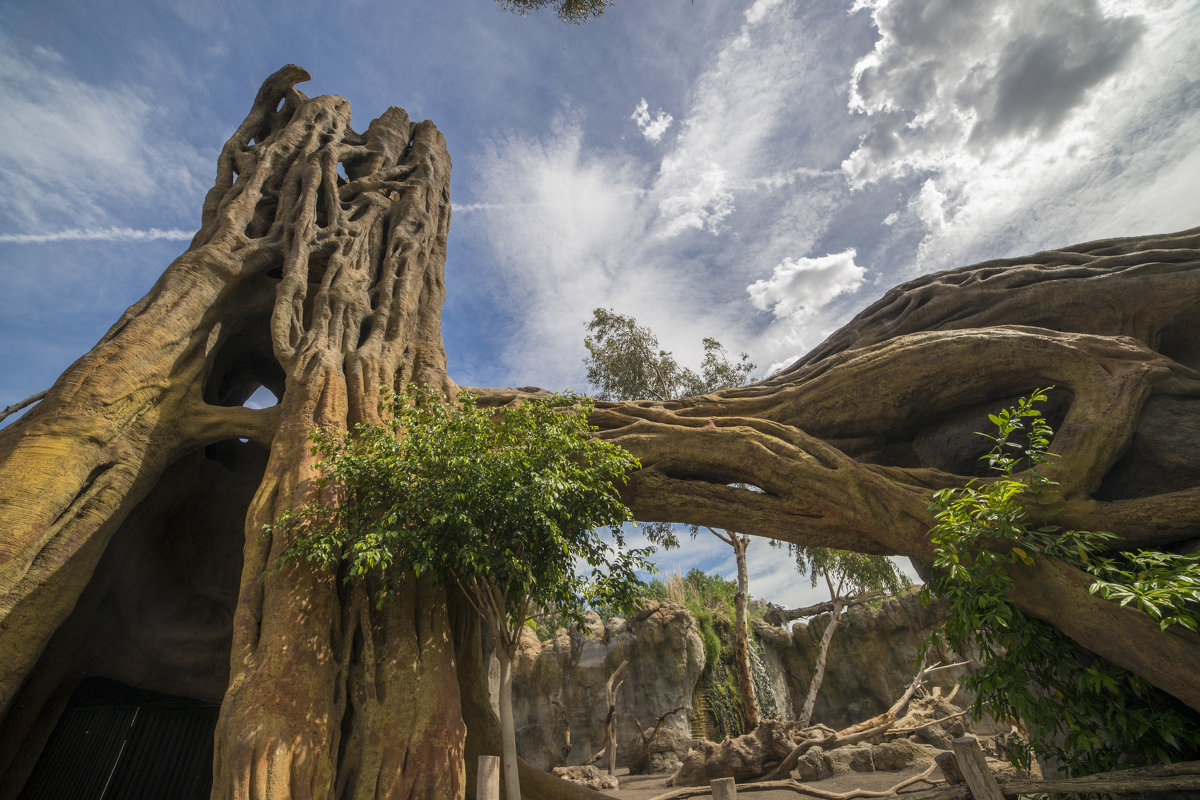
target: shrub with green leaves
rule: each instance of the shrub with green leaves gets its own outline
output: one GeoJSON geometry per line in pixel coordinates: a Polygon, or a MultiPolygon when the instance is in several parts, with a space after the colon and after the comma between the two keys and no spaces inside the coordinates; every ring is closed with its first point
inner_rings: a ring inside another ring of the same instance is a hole
{"type": "MultiPolygon", "coordinates": [[[[979,670],[964,677],[964,687],[976,694],[975,715],[1018,719],[1028,728],[1032,753],[1060,762],[1069,774],[1080,775],[1124,767],[1191,759],[1200,755],[1200,715],[1131,673],[1078,646],[1058,630],[1017,610],[1007,598],[1014,585],[1008,567],[1046,557],[1060,558],[1093,575],[1092,592],[1153,615],[1163,628],[1176,624],[1195,631],[1200,598],[1200,557],[1160,552],[1109,552],[1116,537],[1109,533],[1064,530],[1054,525],[1032,526],[1030,508],[1043,501],[1052,481],[1040,471],[1050,458],[1051,428],[1035,405],[1046,401],[1048,389],[1040,390],[988,418],[996,427],[991,449],[983,458],[997,477],[935,492],[930,508],[936,523],[929,533],[936,550],[932,561],[934,577],[922,592],[937,595],[949,608],[949,616],[930,638],[929,646],[941,635],[960,649],[978,652],[979,670]]],[[[1016,763],[1028,766],[1030,751],[1016,753],[1016,763]]]]}

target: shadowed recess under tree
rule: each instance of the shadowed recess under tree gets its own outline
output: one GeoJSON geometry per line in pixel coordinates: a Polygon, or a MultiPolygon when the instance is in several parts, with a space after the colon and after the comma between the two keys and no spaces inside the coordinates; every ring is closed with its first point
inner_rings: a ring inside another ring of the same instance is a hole
{"type": "MultiPolygon", "coordinates": [[[[322,496],[306,436],[318,425],[336,433],[379,416],[377,387],[419,382],[452,394],[440,329],[446,237],[450,220],[449,157],[438,129],[391,108],[360,134],[350,129],[350,106],[340,96],[307,97],[294,87],[308,73],[289,65],[266,80],[244,122],[224,146],[194,242],[95,347],[67,370],[37,405],[0,434],[0,792],[16,794],[78,681],[96,675],[155,691],[223,702],[216,736],[213,799],[470,797],[475,755],[498,752],[496,722],[485,697],[474,624],[432,581],[416,580],[382,609],[337,574],[301,567],[271,570],[283,543],[260,537],[263,524],[322,496]],[[168,630],[197,648],[141,648],[134,640],[168,630]],[[261,385],[280,401],[266,410],[240,406],[261,385]],[[118,631],[97,648],[96,631],[118,631]]],[[[638,518],[708,525],[807,544],[928,558],[929,491],[963,483],[976,472],[988,412],[1039,386],[1057,385],[1053,476],[1063,526],[1112,530],[1134,547],[1195,548],[1200,522],[1200,229],[1179,234],[1104,241],[941,273],[897,288],[788,370],[759,384],[675,401],[598,403],[592,423],[644,463],[624,494],[638,518]]],[[[1200,641],[1087,593],[1088,577],[1048,558],[1017,575],[1020,607],[1200,710],[1200,641]]],[[[528,798],[596,797],[552,778],[522,772],[528,798]]],[[[482,403],[504,404],[540,390],[479,389],[482,403]]]]}

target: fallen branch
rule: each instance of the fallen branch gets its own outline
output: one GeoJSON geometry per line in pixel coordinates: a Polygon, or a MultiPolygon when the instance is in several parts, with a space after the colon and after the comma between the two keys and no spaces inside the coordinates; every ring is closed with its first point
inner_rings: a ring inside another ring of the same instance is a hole
{"type": "Polygon", "coordinates": [[[962,717],[969,713],[969,709],[960,712],[914,726],[902,728],[893,728],[886,732],[888,736],[897,736],[902,735],[927,728],[942,723],[962,717]]]}
{"type": "Polygon", "coordinates": [[[935,671],[961,665],[962,664],[945,665],[935,664],[919,671],[901,697],[885,712],[870,719],[855,724],[822,739],[809,739],[796,746],[781,763],[759,780],[764,781],[774,781],[786,779],[804,754],[811,748],[819,746],[826,750],[857,742],[885,732],[892,727],[903,709],[912,697],[927,675],[935,671]]]}
{"type": "MultiPolygon", "coordinates": [[[[834,607],[834,601],[823,601],[823,602],[796,609],[786,609],[770,603],[762,619],[771,625],[782,626],[793,620],[809,617],[832,611],[834,607]]],[[[842,605],[844,609],[889,597],[889,594],[874,594],[844,599],[842,605]]]]}
{"type": "MultiPolygon", "coordinates": [[[[919,782],[936,783],[929,779],[937,767],[935,763],[921,773],[910,777],[885,790],[875,790],[855,789],[840,794],[816,788],[791,779],[743,784],[737,784],[738,794],[760,791],[782,789],[817,798],[821,800],[855,800],[859,798],[884,798],[897,796],[900,790],[919,782]]],[[[655,796],[650,800],[679,800],[707,795],[711,792],[711,787],[690,787],[655,796]]],[[[912,796],[905,794],[905,800],[912,796]]]]}
{"type": "MultiPolygon", "coordinates": [[[[1133,768],[1073,778],[1060,778],[1038,780],[996,776],[1002,793],[1007,797],[1031,794],[1045,794],[1060,795],[1098,793],[1127,794],[1137,792],[1168,791],[1200,791],[1200,760],[1159,766],[1133,768]]],[[[969,796],[969,788],[965,784],[956,786],[904,794],[904,800],[966,800],[969,796]]]]}

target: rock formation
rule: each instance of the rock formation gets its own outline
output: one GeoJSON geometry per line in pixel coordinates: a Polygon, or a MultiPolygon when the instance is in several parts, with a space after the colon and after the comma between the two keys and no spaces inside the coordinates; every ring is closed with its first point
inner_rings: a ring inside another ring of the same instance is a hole
{"type": "MultiPolygon", "coordinates": [[[[915,592],[885,599],[879,605],[863,604],[847,610],[831,642],[826,670],[812,720],[836,728],[842,728],[885,711],[905,689],[914,674],[923,642],[940,618],[939,607],[922,605],[915,592]]],[[[819,641],[830,617],[827,612],[807,622],[796,622],[791,631],[761,624],[755,627],[783,720],[797,719],[814,668],[819,641]]],[[[932,673],[927,683],[949,690],[966,667],[932,673]]],[[[929,654],[930,662],[955,663],[961,659],[954,653],[936,649],[929,654]]]]}
{"type": "MultiPolygon", "coordinates": [[[[495,719],[488,709],[476,623],[429,577],[414,580],[393,602],[377,608],[366,585],[303,566],[271,570],[283,543],[260,536],[263,524],[322,495],[306,436],[317,425],[336,432],[378,416],[377,386],[419,381],[452,393],[440,332],[451,163],[438,129],[391,108],[360,134],[351,129],[349,103],[335,95],[309,98],[293,87],[308,74],[292,65],[266,79],[245,120],[223,148],[195,239],[158,280],[22,419],[0,432],[0,793],[19,788],[78,680],[91,673],[191,697],[221,695],[212,798],[463,797],[478,753],[496,753],[495,719]],[[188,646],[133,650],[135,640],[168,627],[188,646]],[[274,391],[280,404],[264,411],[241,407],[259,385],[274,391]],[[215,495],[224,508],[195,516],[181,510],[215,495]],[[218,464],[197,471],[208,483],[180,479],[179,472],[202,459],[218,464]],[[100,652],[88,639],[102,629],[122,632],[100,652]]],[[[1060,525],[1115,531],[1129,547],[1183,547],[1200,535],[1200,229],[1177,234],[1108,240],[941,273],[898,287],[789,369],[757,385],[669,402],[600,403],[593,418],[602,436],[629,449],[644,463],[625,493],[637,517],[723,527],[795,542],[928,558],[928,493],[974,475],[986,412],[1038,386],[1057,385],[1053,466],[1060,525]]],[[[1050,558],[1015,574],[1019,606],[1200,711],[1200,637],[1161,630],[1146,616],[1087,594],[1087,576],[1050,558]]],[[[521,778],[529,798],[590,796],[588,791],[526,769],[521,778]]],[[[534,390],[480,389],[485,404],[516,402],[534,390]]]]}
{"type": "Polygon", "coordinates": [[[618,764],[627,765],[642,750],[638,722],[649,734],[660,715],[673,711],[660,729],[659,751],[687,750],[693,692],[705,664],[705,655],[694,619],[682,605],[650,602],[626,620],[613,619],[605,623],[590,611],[586,630],[560,630],[552,641],[541,643],[529,628],[522,642],[514,672],[514,701],[519,753],[539,769],[583,763],[602,748],[605,716],[605,682],[623,660],[629,662],[617,700],[618,764]],[[570,751],[563,753],[567,730],[570,734],[570,751]]]}

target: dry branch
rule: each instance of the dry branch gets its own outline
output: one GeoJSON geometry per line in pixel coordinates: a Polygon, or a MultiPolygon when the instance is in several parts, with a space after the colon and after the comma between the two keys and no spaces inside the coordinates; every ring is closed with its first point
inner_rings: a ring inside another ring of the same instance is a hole
{"type": "Polygon", "coordinates": [[[927,676],[931,672],[957,665],[945,665],[936,664],[921,669],[913,679],[901,697],[885,712],[867,720],[856,723],[822,739],[809,739],[799,744],[772,770],[761,778],[762,781],[772,781],[785,779],[795,767],[801,757],[809,750],[818,746],[826,750],[861,741],[885,732],[892,727],[902,711],[927,676]]]}
{"type": "MultiPolygon", "coordinates": [[[[768,604],[768,608],[762,618],[767,623],[778,626],[782,626],[793,620],[806,618],[825,613],[831,612],[835,606],[835,601],[825,601],[808,606],[794,609],[786,609],[773,604],[768,604]]],[[[844,609],[886,598],[887,594],[872,594],[843,599],[842,605],[844,609]]]]}
{"type": "Polygon", "coordinates": [[[45,390],[5,407],[0,413],[0,421],[2,421],[11,415],[43,399],[47,394],[49,390],[45,390]]]}
{"type": "MultiPolygon", "coordinates": [[[[936,769],[936,765],[931,765],[920,774],[910,777],[885,790],[871,790],[857,789],[842,793],[837,793],[819,789],[791,779],[738,784],[737,788],[738,794],[779,789],[794,791],[799,794],[825,800],[855,800],[859,798],[877,798],[896,797],[900,790],[919,782],[936,783],[928,779],[936,769]]],[[[654,796],[651,800],[681,800],[685,798],[698,797],[709,793],[708,787],[690,787],[654,796]]]]}
{"type": "MultiPolygon", "coordinates": [[[[1200,790],[1200,760],[1166,765],[1134,768],[1079,777],[1038,780],[1001,776],[996,777],[1001,791],[1006,797],[1040,794],[1063,795],[1102,793],[1129,794],[1143,792],[1200,790]]],[[[968,800],[970,792],[966,784],[905,794],[905,800],[968,800]]]]}

